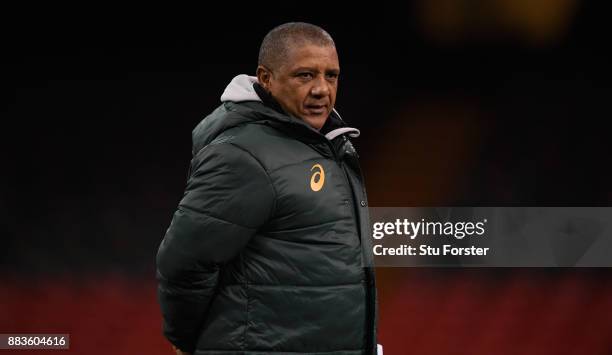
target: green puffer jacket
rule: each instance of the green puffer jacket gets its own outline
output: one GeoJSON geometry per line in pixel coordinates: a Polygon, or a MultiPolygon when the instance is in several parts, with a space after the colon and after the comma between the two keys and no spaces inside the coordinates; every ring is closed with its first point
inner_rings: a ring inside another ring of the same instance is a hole
{"type": "Polygon", "coordinates": [[[376,354],[377,306],[366,195],[356,153],[347,136],[358,136],[358,130],[346,126],[334,110],[321,134],[300,120],[287,116],[251,77],[240,75],[231,82],[222,96],[223,104],[197,126],[193,134],[193,158],[186,190],[157,254],[158,294],[164,321],[164,335],[179,349],[200,354],[376,354]]]}

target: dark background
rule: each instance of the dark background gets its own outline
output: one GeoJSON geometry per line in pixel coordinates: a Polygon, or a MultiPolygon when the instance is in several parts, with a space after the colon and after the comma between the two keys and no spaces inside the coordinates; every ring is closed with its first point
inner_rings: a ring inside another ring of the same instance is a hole
{"type": "MultiPolygon", "coordinates": [[[[344,119],[363,132],[354,142],[361,155],[371,206],[609,206],[612,199],[609,128],[611,92],[608,15],[597,3],[566,0],[420,0],[401,5],[304,3],[290,6],[277,3],[208,5],[201,8],[109,8],[59,7],[6,9],[2,26],[2,70],[7,104],[2,105],[0,197],[0,333],[29,332],[72,333],[72,353],[171,354],[170,346],[162,339],[155,295],[154,264],[156,251],[183,191],[190,158],[191,129],[218,104],[222,90],[235,74],[255,72],[259,43],[270,28],[288,21],[308,21],[322,26],[335,38],[342,70],[337,106],[344,119]]],[[[607,269],[379,269],[381,318],[380,337],[387,354],[612,354],[612,273],[607,269]]]]}

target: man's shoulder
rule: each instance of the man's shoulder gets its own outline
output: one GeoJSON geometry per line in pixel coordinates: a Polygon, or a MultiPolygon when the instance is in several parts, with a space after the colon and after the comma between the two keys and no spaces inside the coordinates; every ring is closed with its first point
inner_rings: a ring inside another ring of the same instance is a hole
{"type": "Polygon", "coordinates": [[[259,128],[265,125],[267,120],[259,113],[249,105],[241,103],[228,102],[224,102],[209,114],[197,124],[192,133],[194,148],[201,148],[222,137],[240,135],[244,139],[248,140],[249,136],[256,136],[269,134],[268,132],[264,132],[259,128]]]}
{"type": "MultiPolygon", "coordinates": [[[[193,132],[193,141],[194,155],[203,149],[209,146],[228,144],[233,145],[254,157],[268,170],[274,170],[281,166],[301,161],[315,158],[318,154],[311,147],[300,140],[289,129],[285,130],[273,117],[267,117],[259,112],[250,105],[242,105],[235,103],[223,103],[196,126],[193,132]]],[[[216,146],[215,150],[224,148],[216,146]]]]}
{"type": "Polygon", "coordinates": [[[240,125],[245,122],[247,122],[251,119],[242,114],[230,110],[224,102],[200,121],[193,130],[192,133],[193,153],[194,155],[208,145],[227,130],[240,125]]]}
{"type": "Polygon", "coordinates": [[[213,140],[212,144],[231,144],[243,150],[255,158],[269,171],[275,170],[282,166],[305,160],[312,159],[318,155],[313,149],[299,140],[272,126],[263,121],[250,123],[234,127],[225,131],[213,140]]]}

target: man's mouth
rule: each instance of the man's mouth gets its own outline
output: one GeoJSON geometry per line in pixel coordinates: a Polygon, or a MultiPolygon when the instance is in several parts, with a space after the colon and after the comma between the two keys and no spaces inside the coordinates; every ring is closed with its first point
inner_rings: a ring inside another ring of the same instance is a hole
{"type": "Polygon", "coordinates": [[[305,106],[307,113],[313,114],[315,115],[319,115],[323,114],[327,112],[327,108],[326,105],[308,104],[310,105],[305,105],[305,106]]]}

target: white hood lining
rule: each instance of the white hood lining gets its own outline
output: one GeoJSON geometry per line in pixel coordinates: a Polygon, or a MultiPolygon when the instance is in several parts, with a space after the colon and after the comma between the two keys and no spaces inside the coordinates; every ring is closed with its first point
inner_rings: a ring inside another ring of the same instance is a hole
{"type": "Polygon", "coordinates": [[[348,134],[350,137],[355,138],[359,137],[360,133],[358,129],[350,127],[343,127],[331,131],[326,134],[325,136],[328,140],[332,140],[338,136],[344,134],[348,134]]]}
{"type": "Polygon", "coordinates": [[[253,84],[258,82],[257,77],[244,74],[240,74],[233,78],[231,82],[228,84],[220,98],[222,102],[230,101],[233,102],[256,101],[262,101],[257,94],[253,88],[253,84]]]}

